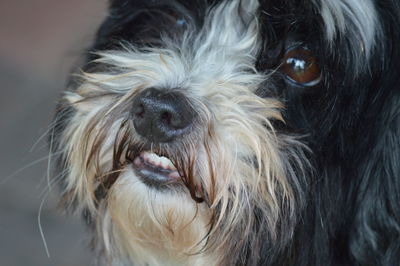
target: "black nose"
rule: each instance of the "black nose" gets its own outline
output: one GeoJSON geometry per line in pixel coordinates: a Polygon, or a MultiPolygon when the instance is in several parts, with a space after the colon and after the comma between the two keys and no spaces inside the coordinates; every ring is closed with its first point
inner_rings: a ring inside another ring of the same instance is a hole
{"type": "Polygon", "coordinates": [[[171,141],[188,131],[195,117],[195,112],[189,104],[188,100],[181,92],[166,92],[154,88],[150,88],[145,90],[135,97],[132,110],[132,117],[134,126],[138,134],[150,141],[155,142],[166,142],[171,141]]]}

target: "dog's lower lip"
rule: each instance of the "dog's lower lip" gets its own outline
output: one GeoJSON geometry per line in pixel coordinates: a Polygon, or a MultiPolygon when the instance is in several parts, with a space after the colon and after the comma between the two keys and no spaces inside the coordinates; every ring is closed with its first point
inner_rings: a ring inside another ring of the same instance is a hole
{"type": "Polygon", "coordinates": [[[169,159],[165,157],[156,155],[156,154],[148,152],[142,152],[139,156],[135,157],[133,161],[133,166],[135,171],[142,179],[145,183],[153,185],[158,185],[168,183],[174,183],[179,181],[180,177],[178,172],[175,167],[169,159]]]}

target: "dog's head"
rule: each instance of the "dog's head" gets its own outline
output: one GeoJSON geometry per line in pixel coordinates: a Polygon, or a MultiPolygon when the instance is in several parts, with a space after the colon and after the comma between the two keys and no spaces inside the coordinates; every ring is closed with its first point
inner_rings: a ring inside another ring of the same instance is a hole
{"type": "Polygon", "coordinates": [[[352,80],[364,80],[370,67],[368,62],[379,45],[376,38],[380,31],[374,1],[334,1],[324,0],[302,1],[283,0],[217,1],[142,1],[116,0],[111,3],[110,15],[101,28],[83,73],[76,78],[62,99],[56,121],[53,150],[59,157],[65,200],[78,210],[88,213],[96,229],[102,251],[112,260],[116,258],[131,260],[139,264],[162,265],[188,264],[205,265],[261,264],[275,259],[288,245],[311,186],[311,180],[307,178],[311,168],[305,154],[306,146],[300,143],[298,136],[312,136],[307,143],[317,149],[335,125],[336,114],[329,113],[338,105],[351,104],[353,91],[348,91],[352,80]],[[326,127],[322,136],[315,133],[326,127]]]}

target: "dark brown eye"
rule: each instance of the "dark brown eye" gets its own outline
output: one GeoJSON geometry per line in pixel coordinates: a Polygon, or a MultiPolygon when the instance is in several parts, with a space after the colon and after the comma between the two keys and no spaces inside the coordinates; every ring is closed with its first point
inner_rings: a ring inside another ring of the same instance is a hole
{"type": "Polygon", "coordinates": [[[168,10],[167,14],[168,14],[171,21],[173,21],[176,26],[181,27],[186,25],[186,21],[183,15],[182,15],[176,11],[172,10],[168,10]]]}
{"type": "Polygon", "coordinates": [[[280,67],[280,71],[286,75],[288,79],[300,85],[305,86],[313,86],[319,83],[321,79],[321,71],[316,58],[310,50],[301,47],[297,47],[288,51],[284,57],[282,63],[280,67]]]}

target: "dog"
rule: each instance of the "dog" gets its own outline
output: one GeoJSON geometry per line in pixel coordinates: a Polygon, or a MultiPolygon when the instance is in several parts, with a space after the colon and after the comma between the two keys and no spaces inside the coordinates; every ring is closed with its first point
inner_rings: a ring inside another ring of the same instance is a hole
{"type": "Polygon", "coordinates": [[[357,265],[399,265],[400,254],[400,1],[391,0],[114,0],[109,2],[109,15],[100,28],[92,47],[85,53],[85,63],[76,71],[59,103],[50,140],[52,156],[57,162],[56,177],[62,188],[62,202],[66,209],[83,215],[93,235],[93,251],[98,257],[98,265],[357,265]]]}

